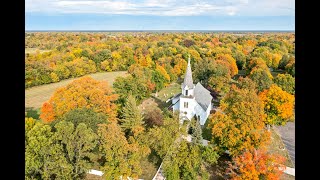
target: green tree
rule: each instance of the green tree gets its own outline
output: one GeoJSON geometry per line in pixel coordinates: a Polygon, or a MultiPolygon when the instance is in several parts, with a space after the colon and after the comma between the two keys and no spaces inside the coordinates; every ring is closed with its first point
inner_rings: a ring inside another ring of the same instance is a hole
{"type": "Polygon", "coordinates": [[[195,64],[193,72],[194,80],[197,82],[202,82],[200,83],[206,86],[208,83],[209,79],[212,75],[214,72],[215,67],[213,61],[214,60],[206,59],[202,59],[198,61],[195,64]]]}
{"type": "Polygon", "coordinates": [[[270,73],[268,69],[267,71],[260,68],[257,69],[254,69],[250,72],[249,77],[252,80],[256,83],[259,93],[260,92],[264,90],[269,88],[272,84],[273,83],[272,79],[272,75],[270,73]]]}
{"type": "Polygon", "coordinates": [[[137,178],[142,172],[140,165],[140,160],[141,156],[139,150],[135,144],[129,144],[124,134],[118,124],[114,122],[113,123],[101,125],[98,129],[99,143],[99,150],[102,156],[99,161],[100,163],[101,169],[104,173],[104,177],[109,180],[114,179],[118,179],[121,175],[123,179],[129,177],[133,178],[137,178]]]}
{"type": "Polygon", "coordinates": [[[246,57],[244,53],[240,51],[236,51],[233,53],[233,57],[236,59],[236,63],[238,68],[239,69],[241,70],[245,68],[246,64],[246,57]]]}
{"type": "Polygon", "coordinates": [[[91,128],[87,127],[84,123],[80,123],[76,126],[71,122],[61,121],[55,125],[56,131],[54,135],[54,139],[57,143],[61,144],[65,153],[65,157],[72,166],[73,167],[72,172],[68,172],[72,179],[83,179],[85,176],[88,170],[92,168],[94,163],[95,157],[96,156],[93,150],[97,147],[97,136],[91,128]]]}
{"type": "Polygon", "coordinates": [[[95,132],[97,132],[98,126],[100,124],[107,123],[107,117],[105,114],[96,112],[91,109],[83,108],[78,108],[70,111],[63,115],[64,116],[60,119],[66,121],[71,122],[76,126],[77,126],[81,123],[87,124],[86,125],[87,127],[92,129],[95,132]]]}
{"type": "Polygon", "coordinates": [[[279,74],[275,77],[274,82],[275,83],[285,91],[291,94],[295,94],[295,78],[293,77],[289,74],[279,74]]]}
{"type": "Polygon", "coordinates": [[[245,89],[253,91],[257,93],[257,86],[255,82],[249,78],[248,77],[242,78],[244,77],[240,77],[238,80],[237,85],[237,87],[241,89],[245,89]]]}
{"type": "Polygon", "coordinates": [[[50,126],[39,122],[36,122],[33,127],[25,125],[27,131],[26,135],[25,154],[25,179],[49,179],[53,178],[60,179],[72,179],[71,174],[73,168],[72,166],[65,157],[65,153],[63,151],[63,147],[59,144],[55,142],[53,137],[53,133],[50,126]]]}
{"type": "Polygon", "coordinates": [[[290,58],[294,58],[289,56],[291,55],[283,55],[282,58],[279,63],[279,67],[278,65],[279,69],[280,69],[284,70],[286,65],[288,64],[290,58]]]}
{"type": "MultiPolygon", "coordinates": [[[[109,49],[105,49],[100,51],[99,51],[95,53],[93,57],[93,61],[97,64],[99,64],[105,60],[111,59],[111,51],[109,49]]],[[[100,67],[99,65],[98,67],[100,67]]]]}
{"type": "Polygon", "coordinates": [[[201,154],[203,162],[207,166],[213,165],[216,164],[219,157],[218,153],[211,147],[213,146],[200,146],[201,148],[201,154]]]}
{"type": "Polygon", "coordinates": [[[138,76],[134,76],[130,75],[127,77],[118,77],[113,84],[115,91],[120,97],[118,102],[120,103],[118,104],[124,105],[124,104],[128,98],[128,95],[131,94],[135,97],[138,102],[140,102],[147,97],[149,97],[151,93],[151,91],[152,90],[148,89],[147,82],[146,82],[138,76]]]}
{"type": "Polygon", "coordinates": [[[194,73],[195,81],[199,81],[205,86],[209,85],[212,88],[218,92],[224,94],[228,92],[230,88],[230,84],[231,74],[229,68],[224,65],[224,64],[220,63],[216,63],[216,61],[207,59],[206,59],[198,61],[195,65],[194,73]]]}
{"type": "Polygon", "coordinates": [[[200,123],[200,120],[196,118],[194,118],[191,120],[192,134],[192,142],[197,145],[202,145],[202,139],[203,141],[202,135],[202,131],[200,123]]]}
{"type": "Polygon", "coordinates": [[[149,128],[147,132],[144,134],[143,141],[146,144],[152,149],[153,149],[160,158],[164,158],[164,157],[168,151],[175,140],[180,136],[181,132],[184,132],[178,127],[180,126],[178,117],[174,117],[172,118],[166,117],[165,119],[164,117],[164,122],[163,126],[156,126],[152,128],[149,128]]]}
{"type": "Polygon", "coordinates": [[[163,87],[164,89],[165,84],[167,81],[167,80],[163,74],[162,75],[160,71],[153,71],[152,76],[152,81],[155,82],[156,85],[155,90],[158,91],[162,89],[163,87]]]}
{"type": "Polygon", "coordinates": [[[203,148],[200,146],[190,143],[183,140],[177,145],[172,147],[163,161],[163,168],[167,179],[171,179],[175,180],[182,179],[209,179],[209,174],[206,170],[205,165],[207,163],[211,165],[217,163],[218,155],[210,148],[203,148]]]}
{"type": "MultiPolygon", "coordinates": [[[[202,135],[203,139],[210,141],[211,141],[212,137],[212,127],[210,127],[211,123],[210,124],[210,120],[207,120],[204,125],[204,128],[202,130],[202,135]]],[[[210,115],[209,118],[207,119],[210,119],[210,115]]]]}
{"type": "Polygon", "coordinates": [[[131,95],[129,95],[124,107],[123,106],[122,114],[123,118],[119,120],[121,123],[121,127],[123,128],[127,135],[133,135],[135,136],[145,129],[143,128],[144,122],[143,117],[141,112],[137,107],[135,98],[131,95]]]}

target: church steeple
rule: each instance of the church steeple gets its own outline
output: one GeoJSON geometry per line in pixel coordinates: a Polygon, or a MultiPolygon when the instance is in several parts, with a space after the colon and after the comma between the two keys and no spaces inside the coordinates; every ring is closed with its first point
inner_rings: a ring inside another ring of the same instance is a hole
{"type": "Polygon", "coordinates": [[[191,66],[190,61],[190,55],[189,53],[188,63],[185,76],[182,88],[183,88],[184,90],[187,85],[188,89],[193,89],[194,87],[192,76],[191,66]]]}

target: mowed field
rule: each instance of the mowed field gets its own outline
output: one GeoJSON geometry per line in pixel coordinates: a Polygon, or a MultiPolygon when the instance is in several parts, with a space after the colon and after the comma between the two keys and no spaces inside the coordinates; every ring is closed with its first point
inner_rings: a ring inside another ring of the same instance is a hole
{"type": "MultiPolygon", "coordinates": [[[[40,108],[45,101],[49,100],[49,99],[53,94],[56,89],[65,86],[70,83],[77,78],[71,78],[73,79],[69,79],[54,83],[43,85],[32,87],[25,90],[25,107],[27,108],[31,108],[35,109],[40,108]]],[[[116,78],[120,76],[126,76],[128,72],[124,71],[118,71],[116,72],[106,72],[90,74],[88,75],[97,80],[105,80],[112,86],[113,83],[116,78]]]]}

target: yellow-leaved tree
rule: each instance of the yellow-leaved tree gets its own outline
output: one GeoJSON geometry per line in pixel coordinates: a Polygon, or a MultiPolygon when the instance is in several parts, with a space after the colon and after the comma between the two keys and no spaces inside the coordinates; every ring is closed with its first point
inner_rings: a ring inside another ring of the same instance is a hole
{"type": "Polygon", "coordinates": [[[270,135],[265,129],[264,123],[266,116],[264,113],[262,103],[255,92],[251,90],[245,89],[241,89],[233,85],[232,85],[230,90],[222,100],[221,99],[220,106],[221,112],[217,111],[216,113],[209,117],[209,127],[212,133],[212,141],[216,146],[217,150],[221,153],[225,152],[227,150],[230,152],[231,156],[236,156],[242,153],[245,149],[256,148],[266,145],[269,139],[270,135]]]}
{"type": "Polygon", "coordinates": [[[286,124],[287,121],[293,120],[294,116],[294,100],[295,102],[294,96],[281,89],[281,88],[274,84],[269,87],[271,88],[265,90],[260,93],[259,92],[259,97],[263,103],[264,107],[264,110],[267,115],[267,119],[266,124],[271,125],[282,125],[286,124]]]}

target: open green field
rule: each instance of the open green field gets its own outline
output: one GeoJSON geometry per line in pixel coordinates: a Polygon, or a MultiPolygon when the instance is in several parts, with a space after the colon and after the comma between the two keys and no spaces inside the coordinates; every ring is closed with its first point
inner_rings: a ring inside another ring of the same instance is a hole
{"type": "Polygon", "coordinates": [[[48,52],[51,50],[40,50],[37,48],[25,48],[25,54],[29,53],[30,54],[36,53],[36,52],[38,49],[40,53],[48,52]]]}
{"type": "MultiPolygon", "coordinates": [[[[63,80],[59,82],[43,85],[32,87],[28,89],[25,90],[25,107],[28,108],[32,108],[36,109],[41,107],[44,102],[48,100],[53,94],[56,89],[65,86],[70,83],[77,78],[73,78],[71,79],[63,80]]],[[[124,71],[118,71],[116,72],[106,72],[90,74],[88,75],[97,80],[106,80],[111,86],[116,78],[117,77],[122,76],[126,76],[128,72],[124,71]]]]}

